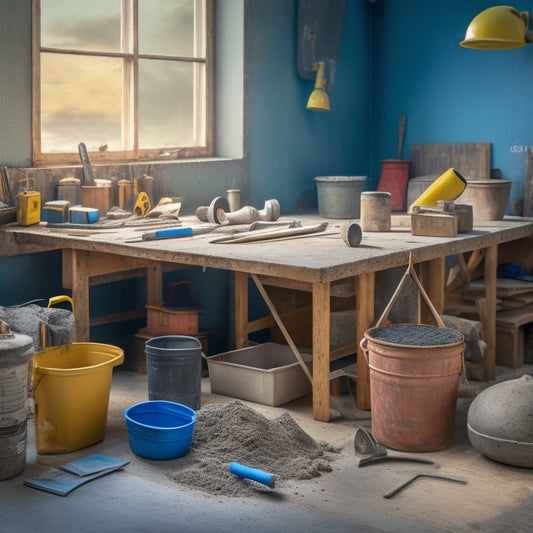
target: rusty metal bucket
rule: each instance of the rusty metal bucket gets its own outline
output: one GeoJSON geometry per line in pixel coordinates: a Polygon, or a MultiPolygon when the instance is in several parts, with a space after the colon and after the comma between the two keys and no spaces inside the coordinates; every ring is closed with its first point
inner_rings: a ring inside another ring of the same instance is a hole
{"type": "Polygon", "coordinates": [[[452,444],[459,379],[463,367],[464,339],[462,334],[452,329],[446,328],[421,285],[410,261],[410,265],[383,314],[374,328],[367,330],[361,342],[369,367],[372,422],[372,432],[378,442],[392,449],[409,452],[427,452],[445,449],[452,444]],[[437,326],[422,324],[395,324],[381,327],[404,282],[409,276],[413,278],[436,320],[437,326]]]}

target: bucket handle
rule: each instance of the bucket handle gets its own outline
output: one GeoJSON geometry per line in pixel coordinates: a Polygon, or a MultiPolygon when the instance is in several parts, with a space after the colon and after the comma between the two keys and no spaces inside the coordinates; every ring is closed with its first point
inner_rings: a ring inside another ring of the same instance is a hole
{"type": "MultiPolygon", "coordinates": [[[[66,295],[57,295],[59,296],[50,297],[48,303],[47,308],[49,308],[53,305],[62,302],[66,301],[70,303],[73,316],[74,316],[74,303],[72,298],[66,295]]],[[[46,348],[46,326],[44,322],[40,322],[40,329],[39,333],[41,342],[41,352],[46,348]]]]}
{"type": "Polygon", "coordinates": [[[435,308],[426,292],[417,275],[413,263],[412,252],[409,253],[409,263],[407,268],[395,291],[385,309],[384,310],[375,327],[380,327],[387,317],[391,309],[395,303],[405,283],[410,276],[414,281],[421,295],[428,306],[439,328],[446,328],[439,314],[435,308]]]}
{"type": "Polygon", "coordinates": [[[360,342],[360,346],[363,352],[363,354],[367,363],[368,366],[369,364],[369,358],[368,341],[366,337],[364,337],[360,342]]]}
{"type": "Polygon", "coordinates": [[[58,303],[65,301],[69,302],[71,306],[71,309],[74,316],[74,303],[72,298],[66,295],[57,295],[59,296],[52,297],[50,298],[47,306],[48,308],[58,303]]]}

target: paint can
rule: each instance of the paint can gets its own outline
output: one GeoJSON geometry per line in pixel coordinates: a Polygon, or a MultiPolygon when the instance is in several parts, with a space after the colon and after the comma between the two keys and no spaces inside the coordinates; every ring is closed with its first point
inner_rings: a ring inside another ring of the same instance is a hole
{"type": "Polygon", "coordinates": [[[71,206],[77,205],[81,205],[81,189],[80,180],[72,176],[59,180],[57,188],[57,200],[65,200],[69,202],[71,206]]]}
{"type": "Polygon", "coordinates": [[[231,213],[240,209],[240,190],[238,189],[229,189],[225,192],[227,193],[227,198],[230,210],[231,213]]]}
{"type": "Polygon", "coordinates": [[[377,191],[391,192],[391,207],[393,211],[406,211],[407,187],[409,176],[409,160],[382,160],[382,170],[377,191]]]}
{"type": "Polygon", "coordinates": [[[195,410],[200,409],[201,395],[201,374],[202,368],[201,343],[197,338],[183,335],[165,335],[167,336],[154,337],[146,341],[145,348],[147,370],[148,400],[161,400],[179,403],[195,410]]]}
{"type": "Polygon", "coordinates": [[[391,193],[378,191],[361,192],[361,226],[363,231],[368,232],[386,232],[391,230],[391,193]]]}
{"type": "Polygon", "coordinates": [[[2,393],[0,400],[0,480],[10,479],[21,473],[24,469],[26,457],[27,427],[28,371],[28,363],[34,354],[34,346],[32,338],[26,335],[12,333],[7,323],[0,321],[0,389],[2,393]]]}

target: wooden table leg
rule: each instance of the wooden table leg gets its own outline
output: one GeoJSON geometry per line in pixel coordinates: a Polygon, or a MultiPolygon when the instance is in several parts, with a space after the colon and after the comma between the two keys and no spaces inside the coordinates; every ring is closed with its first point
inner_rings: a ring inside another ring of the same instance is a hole
{"type": "Polygon", "coordinates": [[[248,274],[246,273],[235,271],[234,274],[234,290],[235,300],[234,307],[235,329],[235,346],[237,350],[248,346],[248,274]]]}
{"type": "Polygon", "coordinates": [[[73,249],[71,257],[72,263],[72,297],[74,305],[75,326],[75,330],[73,338],[75,342],[88,342],[90,339],[90,325],[89,302],[89,274],[88,270],[89,252],[86,251],[73,249]]]}
{"type": "Polygon", "coordinates": [[[330,282],[323,283],[314,283],[312,287],[312,342],[313,346],[312,350],[313,364],[313,418],[316,420],[327,422],[330,416],[329,378],[330,374],[330,282]]]}
{"type": "Polygon", "coordinates": [[[486,303],[485,314],[486,322],[488,326],[484,332],[485,338],[487,345],[484,355],[484,372],[486,381],[495,381],[496,343],[496,293],[498,253],[498,245],[493,245],[485,249],[485,265],[484,270],[486,303]]]}
{"type": "Polygon", "coordinates": [[[356,304],[356,336],[358,344],[357,347],[357,372],[356,403],[358,408],[364,410],[370,410],[371,402],[370,391],[369,368],[363,351],[359,344],[364,337],[365,331],[370,328],[374,320],[375,273],[371,272],[372,273],[362,274],[355,278],[356,304]]]}
{"type": "Polygon", "coordinates": [[[162,305],[163,301],[162,263],[157,263],[146,267],[147,283],[147,304],[152,305],[162,305]]]}
{"type": "MultiPolygon", "coordinates": [[[[433,305],[439,314],[443,313],[445,302],[445,258],[444,257],[420,263],[419,278],[427,294],[433,305]]],[[[422,301],[419,293],[419,319],[420,323],[429,323],[434,322],[432,313],[422,301]]]]}

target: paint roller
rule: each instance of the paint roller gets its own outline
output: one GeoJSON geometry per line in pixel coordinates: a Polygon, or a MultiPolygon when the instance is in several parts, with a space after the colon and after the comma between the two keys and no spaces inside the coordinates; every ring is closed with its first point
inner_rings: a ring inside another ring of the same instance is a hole
{"type": "Polygon", "coordinates": [[[450,168],[432,183],[415,201],[408,209],[408,213],[412,215],[414,206],[428,206],[433,207],[437,206],[439,200],[452,201],[458,198],[464,191],[467,185],[466,179],[454,168],[450,168]]]}
{"type": "Polygon", "coordinates": [[[274,488],[276,478],[273,474],[235,462],[231,462],[229,465],[229,469],[231,473],[240,477],[252,480],[265,485],[271,488],[274,488]]]}

